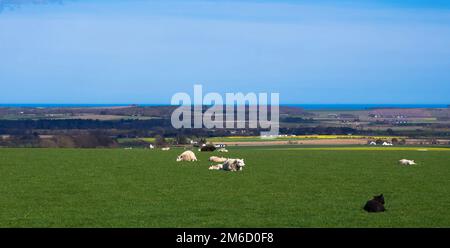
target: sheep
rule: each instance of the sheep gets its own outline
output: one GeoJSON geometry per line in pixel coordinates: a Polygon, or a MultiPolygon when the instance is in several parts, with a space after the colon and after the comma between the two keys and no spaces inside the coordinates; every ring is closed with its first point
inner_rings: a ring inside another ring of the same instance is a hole
{"type": "Polygon", "coordinates": [[[227,159],[228,161],[228,158],[213,156],[209,158],[209,161],[217,163],[222,163],[226,161],[227,159]]]}
{"type": "Polygon", "coordinates": [[[382,194],[378,196],[374,196],[372,200],[368,200],[363,209],[368,212],[383,212],[385,211],[385,207],[384,206],[385,202],[383,194],[382,194]]]}
{"type": "Polygon", "coordinates": [[[149,149],[154,149],[154,147],[151,143],[149,146],[149,149]]]}
{"type": "Polygon", "coordinates": [[[170,147],[165,147],[160,150],[164,151],[169,151],[170,149],[170,147]]]}
{"type": "Polygon", "coordinates": [[[415,161],[413,160],[402,159],[398,161],[400,162],[399,163],[402,165],[410,166],[411,165],[416,165],[415,161]]]}
{"type": "Polygon", "coordinates": [[[219,150],[218,148],[218,152],[228,153],[228,150],[224,148],[220,148],[219,150]]]}
{"type": "Polygon", "coordinates": [[[216,170],[235,171],[241,171],[245,165],[244,160],[242,159],[227,159],[224,163],[216,165],[213,165],[209,167],[209,170],[216,170]]]}
{"type": "Polygon", "coordinates": [[[178,156],[176,161],[178,162],[183,161],[197,161],[196,155],[191,151],[188,150],[188,151],[183,152],[182,154],[178,156]]]}
{"type": "Polygon", "coordinates": [[[202,152],[211,152],[217,150],[215,149],[217,148],[212,145],[204,145],[206,146],[202,146],[201,149],[202,152]]]}

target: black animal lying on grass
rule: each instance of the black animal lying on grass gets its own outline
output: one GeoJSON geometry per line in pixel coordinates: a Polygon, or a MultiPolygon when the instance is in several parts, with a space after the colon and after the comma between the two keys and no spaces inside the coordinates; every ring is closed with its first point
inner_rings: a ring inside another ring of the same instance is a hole
{"type": "Polygon", "coordinates": [[[374,198],[366,203],[364,207],[364,210],[368,212],[384,212],[385,210],[384,204],[385,204],[384,198],[383,194],[382,194],[378,196],[374,196],[374,198]]]}
{"type": "Polygon", "coordinates": [[[216,150],[216,147],[213,145],[208,144],[208,145],[201,147],[200,151],[203,152],[211,152],[216,150]]]}

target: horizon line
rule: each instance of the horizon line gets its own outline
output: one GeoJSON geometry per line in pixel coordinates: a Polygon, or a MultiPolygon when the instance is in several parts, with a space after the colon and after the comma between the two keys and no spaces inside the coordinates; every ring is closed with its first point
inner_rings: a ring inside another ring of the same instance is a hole
{"type": "MultiPolygon", "coordinates": [[[[14,107],[39,106],[184,106],[180,104],[174,105],[167,103],[0,103],[0,107],[14,107]]],[[[394,106],[408,106],[420,108],[420,106],[438,106],[448,108],[450,107],[450,103],[280,103],[279,106],[359,106],[381,106],[379,107],[387,106],[385,107],[394,106]]],[[[269,103],[265,105],[273,105],[269,103]]],[[[227,104],[223,104],[223,106],[227,106],[227,104]]],[[[195,106],[193,103],[191,106],[195,106]]],[[[241,103],[236,105],[242,105],[241,103]]],[[[207,104],[202,106],[208,106],[207,104]]],[[[244,105],[249,105],[248,103],[244,105]]]]}

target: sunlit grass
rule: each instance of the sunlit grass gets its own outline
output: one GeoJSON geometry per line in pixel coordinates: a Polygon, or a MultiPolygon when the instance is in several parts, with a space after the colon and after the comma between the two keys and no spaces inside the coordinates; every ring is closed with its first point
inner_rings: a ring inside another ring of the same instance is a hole
{"type": "Polygon", "coordinates": [[[208,157],[219,153],[197,153],[199,162],[176,163],[175,158],[184,149],[173,149],[169,151],[136,149],[0,149],[0,227],[450,227],[450,197],[450,152],[427,148],[427,152],[418,151],[413,148],[398,150],[392,148],[375,150],[350,148],[316,149],[274,149],[229,147],[228,157],[244,158],[247,166],[244,171],[236,173],[208,170],[208,157]],[[385,194],[387,212],[379,214],[369,214],[363,211],[362,207],[366,200],[379,193],[385,194]],[[396,162],[403,158],[416,160],[418,166],[402,167],[396,162]]]}
{"type": "Polygon", "coordinates": [[[375,140],[379,139],[384,140],[392,140],[393,138],[402,139],[407,137],[399,136],[374,136],[352,135],[297,135],[295,136],[284,136],[274,137],[270,139],[263,139],[259,136],[238,136],[216,137],[208,138],[208,141],[213,142],[242,142],[265,141],[299,141],[303,140],[324,139],[370,139],[375,140]]]}
{"type": "Polygon", "coordinates": [[[259,148],[262,150],[306,150],[327,151],[419,151],[423,152],[430,151],[445,151],[450,152],[450,148],[444,147],[391,147],[359,146],[353,147],[283,147],[277,148],[273,147],[269,148],[259,148]]]}

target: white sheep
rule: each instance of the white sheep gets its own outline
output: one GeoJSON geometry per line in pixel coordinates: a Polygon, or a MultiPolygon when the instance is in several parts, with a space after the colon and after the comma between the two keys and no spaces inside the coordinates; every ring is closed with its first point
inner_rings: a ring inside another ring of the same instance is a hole
{"type": "Polygon", "coordinates": [[[416,165],[415,161],[413,160],[402,159],[398,161],[400,162],[399,163],[402,165],[410,166],[411,165],[416,165]]]}
{"type": "Polygon", "coordinates": [[[244,160],[242,159],[227,159],[224,163],[216,165],[211,166],[210,165],[209,170],[216,170],[235,171],[241,171],[245,165],[244,160]]]}
{"type": "Polygon", "coordinates": [[[217,163],[222,163],[226,161],[227,160],[229,159],[222,157],[213,156],[209,158],[209,161],[217,163]]]}
{"type": "Polygon", "coordinates": [[[180,155],[178,156],[176,161],[178,162],[181,161],[197,161],[196,155],[191,151],[186,151],[184,152],[180,155]]]}

